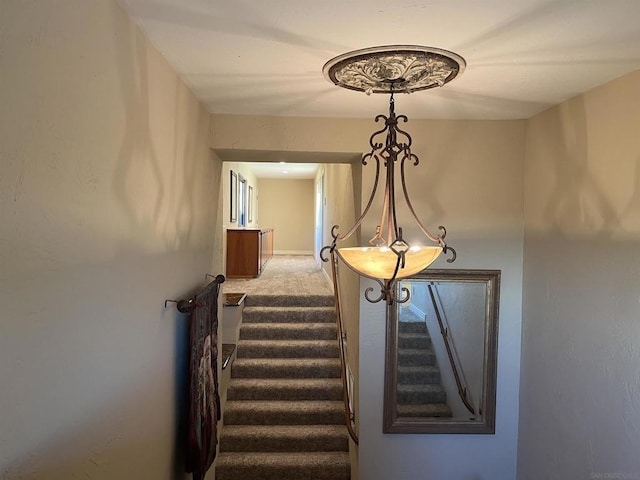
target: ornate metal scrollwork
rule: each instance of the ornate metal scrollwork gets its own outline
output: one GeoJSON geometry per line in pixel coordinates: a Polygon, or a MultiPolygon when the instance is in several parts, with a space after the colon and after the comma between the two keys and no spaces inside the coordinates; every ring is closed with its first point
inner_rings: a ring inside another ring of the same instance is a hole
{"type": "Polygon", "coordinates": [[[320,251],[319,256],[323,262],[329,262],[330,257],[326,256],[328,251],[328,254],[332,254],[335,250],[337,246],[337,243],[339,239],[338,228],[339,230],[339,225],[335,224],[332,228],[330,233],[333,239],[331,244],[323,247],[320,251]]]}
{"type": "Polygon", "coordinates": [[[385,285],[382,281],[378,279],[374,279],[380,286],[380,293],[378,297],[374,298],[370,297],[370,293],[374,291],[374,287],[369,287],[365,289],[364,295],[367,301],[371,303],[377,303],[386,297],[385,285]]]}
{"type": "Polygon", "coordinates": [[[368,287],[364,293],[365,299],[371,303],[378,303],[384,299],[388,305],[395,303],[406,303],[410,298],[410,291],[405,287],[397,288],[397,280],[389,281],[382,281],[377,279],[373,279],[380,287],[380,292],[378,296],[374,298],[369,295],[376,289],[373,287],[368,287]]]}

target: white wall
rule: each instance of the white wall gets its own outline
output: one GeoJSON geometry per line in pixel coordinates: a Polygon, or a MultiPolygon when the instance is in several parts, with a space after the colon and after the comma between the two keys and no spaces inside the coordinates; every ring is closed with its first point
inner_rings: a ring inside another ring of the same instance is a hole
{"type": "Polygon", "coordinates": [[[521,407],[518,478],[524,480],[546,478],[640,478],[640,258],[640,72],[635,72],[562,104],[531,119],[528,124],[526,163],[526,217],[524,297],[523,358],[520,398],[521,407]]]}
{"type": "Polygon", "coordinates": [[[0,306],[0,478],[7,479],[135,478],[142,479],[183,478],[184,418],[177,412],[186,410],[187,320],[172,307],[163,308],[164,299],[180,297],[204,282],[204,274],[210,269],[220,168],[208,150],[208,114],[116,3],[110,0],[43,2],[2,2],[0,64],[0,306]]]}
{"type": "MultiPolygon", "coordinates": [[[[382,435],[385,323],[384,305],[360,302],[359,349],[360,478],[366,480],[430,478],[438,479],[514,479],[516,470],[522,291],[523,201],[523,168],[525,121],[412,121],[406,126],[414,139],[415,151],[423,162],[409,174],[408,185],[416,208],[427,225],[436,227],[441,223],[449,228],[448,239],[459,251],[458,263],[451,265],[438,261],[435,267],[502,269],[498,369],[497,420],[495,435],[382,435]]],[[[211,146],[215,148],[234,148],[256,150],[350,152],[366,151],[369,137],[376,127],[373,120],[267,117],[252,117],[212,115],[211,146]]],[[[364,166],[362,170],[363,197],[368,195],[373,175],[371,168],[364,166]]],[[[361,238],[366,241],[373,233],[378,217],[366,223],[361,238]]],[[[417,233],[409,228],[405,236],[410,240],[417,233]]],[[[362,281],[362,289],[369,284],[362,281]]]]}
{"type": "Polygon", "coordinates": [[[280,179],[262,178],[258,181],[260,188],[260,195],[259,204],[261,215],[261,227],[274,228],[274,254],[299,254],[312,255],[314,250],[314,230],[315,226],[314,199],[314,179],[280,179]]]}

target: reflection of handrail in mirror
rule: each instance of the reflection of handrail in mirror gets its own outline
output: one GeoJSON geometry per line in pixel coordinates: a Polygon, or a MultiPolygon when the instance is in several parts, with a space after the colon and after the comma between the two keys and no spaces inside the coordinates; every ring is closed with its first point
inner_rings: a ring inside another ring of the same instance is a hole
{"type": "Polygon", "coordinates": [[[449,335],[449,329],[445,327],[433,290],[434,286],[432,282],[427,285],[440,331],[443,338],[449,361],[452,369],[456,384],[458,393],[465,407],[474,415],[476,414],[475,409],[470,398],[468,398],[466,385],[464,385],[464,379],[462,374],[461,376],[462,368],[459,358],[454,358],[454,351],[451,345],[452,340],[449,335]],[[458,370],[458,364],[460,366],[460,373],[458,370]]]}
{"type": "Polygon", "coordinates": [[[360,442],[354,429],[355,413],[352,409],[351,395],[348,379],[348,374],[351,370],[349,366],[345,351],[346,333],[344,332],[341,313],[338,277],[336,267],[337,263],[337,259],[332,249],[331,254],[332,275],[334,290],[337,326],[338,332],[337,336],[340,348],[341,373],[343,390],[343,398],[344,404],[346,425],[350,436],[357,446],[360,442]]]}
{"type": "MultiPolygon", "coordinates": [[[[448,318],[447,312],[445,308],[445,305],[442,300],[438,286],[435,282],[429,282],[433,287],[436,304],[440,310],[440,313],[444,327],[451,345],[454,361],[459,371],[463,388],[469,395],[468,400],[472,408],[476,410],[472,394],[469,394],[470,388],[468,388],[468,381],[466,372],[462,365],[462,361],[458,350],[448,318]]],[[[480,408],[477,413],[482,415],[482,408],[480,408]]]]}
{"type": "MultiPolygon", "coordinates": [[[[430,282],[430,285],[433,285],[433,292],[436,300],[436,304],[439,308],[442,321],[447,333],[447,337],[451,342],[451,348],[453,355],[453,359],[460,373],[460,377],[464,390],[468,396],[469,403],[475,411],[476,407],[473,401],[473,395],[469,393],[469,387],[468,389],[469,382],[467,379],[466,371],[462,366],[462,361],[460,357],[449,321],[446,310],[438,289],[438,285],[434,282],[430,282]]],[[[478,408],[477,414],[482,415],[482,408],[478,408]]]]}

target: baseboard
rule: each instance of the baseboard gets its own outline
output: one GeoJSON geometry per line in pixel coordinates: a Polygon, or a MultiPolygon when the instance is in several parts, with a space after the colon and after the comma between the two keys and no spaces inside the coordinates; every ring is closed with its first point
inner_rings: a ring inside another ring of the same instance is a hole
{"type": "Polygon", "coordinates": [[[298,250],[274,250],[274,255],[280,255],[309,256],[313,256],[314,252],[312,251],[298,250]]]}

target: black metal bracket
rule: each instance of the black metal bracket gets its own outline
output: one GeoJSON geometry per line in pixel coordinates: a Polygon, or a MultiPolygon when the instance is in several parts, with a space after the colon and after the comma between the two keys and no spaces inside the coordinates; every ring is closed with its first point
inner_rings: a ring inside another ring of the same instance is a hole
{"type": "MultiPolygon", "coordinates": [[[[169,303],[175,303],[177,306],[177,310],[181,313],[191,313],[197,305],[194,298],[178,300],[165,299],[164,306],[166,309],[169,303]]],[[[222,284],[226,279],[224,275],[220,274],[216,276],[209,274],[205,274],[205,279],[210,277],[214,279],[213,282],[218,284],[222,284]]]]}
{"type": "Polygon", "coordinates": [[[166,309],[169,302],[177,304],[177,310],[181,313],[190,313],[195,308],[196,304],[194,299],[184,300],[174,300],[166,299],[164,305],[166,309]]]}

